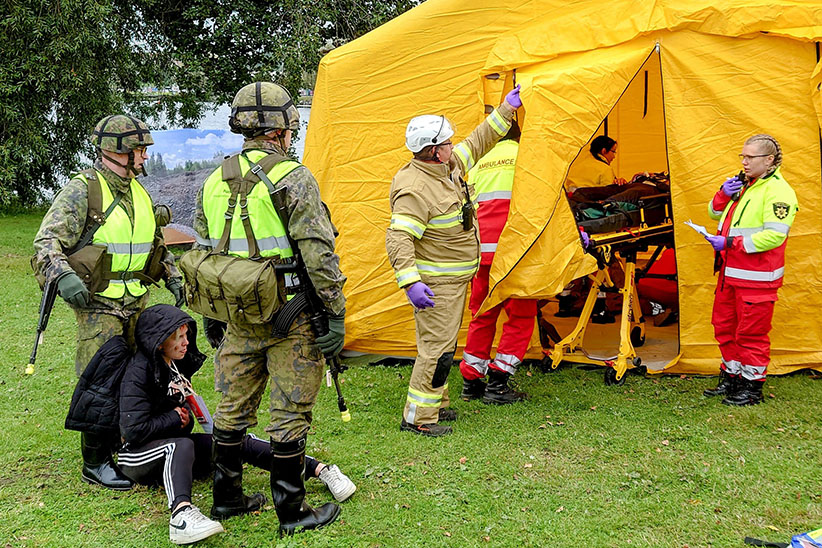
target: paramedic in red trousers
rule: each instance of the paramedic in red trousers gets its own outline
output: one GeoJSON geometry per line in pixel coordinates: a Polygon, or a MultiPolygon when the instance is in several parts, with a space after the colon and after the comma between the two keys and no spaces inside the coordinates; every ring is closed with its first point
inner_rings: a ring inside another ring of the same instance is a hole
{"type": "Polygon", "coordinates": [[[526,299],[508,299],[480,315],[476,315],[489,290],[489,273],[499,238],[508,216],[520,135],[519,125],[515,120],[505,137],[469,171],[469,181],[474,186],[478,208],[477,214],[480,234],[481,256],[479,269],[472,281],[469,308],[473,316],[468,329],[467,339],[460,368],[464,380],[462,396],[465,401],[482,398],[484,403],[495,404],[506,404],[524,400],[528,395],[513,390],[508,385],[508,381],[515,373],[527,350],[534,327],[537,310],[536,300],[526,299]],[[489,359],[496,331],[497,318],[504,307],[507,316],[494,360],[489,359]],[[487,386],[483,379],[487,374],[489,378],[487,386]]]}
{"type": "Polygon", "coordinates": [[[398,283],[414,308],[416,331],[417,357],[414,363],[401,423],[401,430],[434,437],[450,434],[452,428],[437,423],[456,419],[456,412],[450,409],[447,379],[452,365],[469,282],[476,272],[480,261],[480,246],[472,195],[464,176],[509,130],[515,110],[521,104],[518,86],[506,95],[505,100],[464,140],[454,147],[451,141],[455,131],[445,116],[437,115],[418,116],[409,121],[406,131],[406,146],[414,155],[413,159],[398,171],[392,182],[390,193],[392,216],[386,236],[386,249],[398,283]]]}
{"type": "Polygon", "coordinates": [[[760,133],[746,140],[740,155],[744,172],[744,181],[735,176],[726,180],[709,204],[709,216],[719,220],[718,235],[706,237],[716,252],[716,268],[719,274],[712,317],[712,321],[722,357],[719,386],[704,391],[705,396],[725,395],[721,403],[738,406],[753,405],[762,402],[762,391],[770,358],[769,334],[777,291],[783,282],[785,250],[788,234],[798,209],[796,194],[781,174],[782,150],[775,138],[760,133]]]}

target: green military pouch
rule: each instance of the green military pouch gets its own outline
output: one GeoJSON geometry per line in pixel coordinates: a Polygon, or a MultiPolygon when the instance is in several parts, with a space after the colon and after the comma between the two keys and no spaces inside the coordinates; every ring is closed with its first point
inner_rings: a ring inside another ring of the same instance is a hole
{"type": "Polygon", "coordinates": [[[152,249],[142,273],[150,279],[150,283],[157,285],[159,281],[164,277],[167,271],[165,264],[163,261],[167,253],[167,245],[159,243],[162,241],[155,237],[152,249]]]}
{"type": "Polygon", "coordinates": [[[80,278],[88,288],[89,292],[93,294],[105,291],[108,287],[112,264],[112,256],[108,253],[106,245],[92,244],[83,247],[74,253],[67,255],[68,264],[80,278]]]}
{"type": "Polygon", "coordinates": [[[184,290],[188,306],[194,311],[206,317],[229,323],[262,324],[270,322],[286,301],[285,286],[281,275],[276,270],[276,259],[270,258],[249,259],[205,250],[191,250],[182,255],[179,265],[185,279],[184,290]]]}

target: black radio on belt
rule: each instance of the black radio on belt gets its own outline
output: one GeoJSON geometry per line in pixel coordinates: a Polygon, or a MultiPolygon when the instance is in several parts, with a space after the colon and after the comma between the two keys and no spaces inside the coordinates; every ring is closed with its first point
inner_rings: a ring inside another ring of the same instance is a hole
{"type": "Polygon", "coordinates": [[[472,230],[474,226],[473,222],[474,212],[474,206],[471,200],[468,187],[465,181],[460,176],[460,181],[462,184],[465,194],[466,201],[463,204],[461,208],[460,214],[463,230],[466,231],[472,230]]]}
{"type": "Polygon", "coordinates": [[[474,227],[473,222],[474,208],[472,202],[468,201],[462,204],[462,206],[460,215],[462,220],[462,226],[464,231],[469,231],[474,227]]]}

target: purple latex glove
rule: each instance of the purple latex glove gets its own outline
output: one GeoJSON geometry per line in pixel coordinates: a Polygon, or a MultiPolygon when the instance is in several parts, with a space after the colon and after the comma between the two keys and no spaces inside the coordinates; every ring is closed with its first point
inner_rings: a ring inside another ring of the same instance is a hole
{"type": "Polygon", "coordinates": [[[725,249],[727,240],[725,236],[717,235],[712,236],[705,236],[706,240],[711,244],[715,251],[721,251],[725,249]]]}
{"type": "Polygon", "coordinates": [[[729,197],[732,197],[736,193],[740,191],[744,183],[735,176],[726,180],[722,185],[722,189],[723,193],[729,197]]]}
{"type": "Polygon", "coordinates": [[[583,245],[583,248],[586,249],[590,246],[590,238],[588,234],[583,230],[581,230],[580,233],[583,245]]]}
{"type": "Polygon", "coordinates": [[[435,305],[434,301],[429,298],[434,296],[433,291],[425,284],[421,282],[416,282],[407,288],[406,293],[413,306],[418,309],[423,309],[436,306],[435,305]]]}
{"type": "Polygon", "coordinates": [[[511,106],[516,109],[522,106],[522,102],[519,95],[520,91],[520,86],[518,83],[505,97],[505,101],[511,106]]]}

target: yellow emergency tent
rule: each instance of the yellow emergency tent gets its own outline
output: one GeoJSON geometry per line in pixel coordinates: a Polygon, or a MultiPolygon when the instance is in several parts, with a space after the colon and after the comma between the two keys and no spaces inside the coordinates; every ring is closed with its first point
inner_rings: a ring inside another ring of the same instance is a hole
{"type": "Polygon", "coordinates": [[[783,172],[798,194],[800,209],[787,246],[786,274],[771,333],[773,374],[822,365],[822,186],[820,182],[820,123],[822,112],[820,49],[822,2],[770,0],[659,0],[646,2],[531,0],[430,0],[363,37],[331,52],[321,61],[306,144],[305,163],[316,176],[341,234],[338,241],[348,300],[347,349],[394,355],[415,355],[412,310],[397,287],[383,246],[390,215],[388,193],[393,174],[411,157],[404,145],[404,127],[411,117],[425,113],[444,113],[457,123],[457,141],[484,118],[484,105],[497,105],[514,80],[522,86],[522,137],[509,222],[501,237],[491,273],[493,288],[486,307],[511,296],[552,297],[570,280],[596,270],[593,260],[583,252],[562,185],[570,164],[608,119],[608,131],[620,144],[616,174],[629,178],[635,171],[670,170],[680,295],[680,358],[668,372],[716,373],[720,358],[709,319],[715,283],[711,248],[683,222],[690,219],[713,230],[706,204],[723,180],[739,170],[737,155],[745,138],[762,131],[776,136],[784,150],[783,172]]]}

